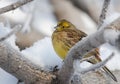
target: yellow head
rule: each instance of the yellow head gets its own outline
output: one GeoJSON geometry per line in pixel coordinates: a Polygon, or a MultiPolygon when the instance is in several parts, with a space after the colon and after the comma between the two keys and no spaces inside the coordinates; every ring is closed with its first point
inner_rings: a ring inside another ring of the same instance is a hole
{"type": "Polygon", "coordinates": [[[71,27],[74,25],[70,23],[70,22],[66,20],[63,20],[59,21],[56,27],[55,26],[56,31],[59,31],[57,32],[62,31],[69,28],[73,28],[75,27],[71,27]]]}

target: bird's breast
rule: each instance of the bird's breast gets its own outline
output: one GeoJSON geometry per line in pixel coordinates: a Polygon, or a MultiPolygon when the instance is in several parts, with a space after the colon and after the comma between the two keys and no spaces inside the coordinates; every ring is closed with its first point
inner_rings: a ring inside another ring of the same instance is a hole
{"type": "Polygon", "coordinates": [[[62,38],[58,38],[62,36],[58,35],[54,36],[56,35],[54,35],[53,39],[52,37],[52,41],[53,47],[54,49],[57,54],[57,56],[58,54],[60,58],[65,59],[66,56],[69,50],[65,44],[64,43],[62,38]]]}

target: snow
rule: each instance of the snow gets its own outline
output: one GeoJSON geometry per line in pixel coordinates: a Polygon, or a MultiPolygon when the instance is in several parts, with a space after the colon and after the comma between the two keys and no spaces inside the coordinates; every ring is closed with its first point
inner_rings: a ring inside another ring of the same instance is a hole
{"type": "Polygon", "coordinates": [[[17,80],[18,82],[17,78],[16,78],[13,76],[9,74],[2,69],[0,67],[0,84],[17,84],[17,80]]]}
{"type": "Polygon", "coordinates": [[[113,71],[116,70],[120,70],[120,52],[115,49],[116,48],[112,46],[107,43],[103,45],[102,45],[100,49],[100,52],[102,60],[106,59],[109,55],[110,56],[111,53],[115,53],[115,55],[111,60],[107,62],[106,66],[111,70],[113,71]]]}
{"type": "Polygon", "coordinates": [[[62,63],[62,61],[56,54],[52,46],[51,38],[49,37],[45,37],[45,38],[34,43],[34,45],[29,48],[27,48],[24,50],[20,52],[23,53],[25,56],[26,57],[34,63],[38,65],[40,65],[41,68],[42,66],[42,69],[47,70],[48,70],[55,67],[57,65],[59,67],[61,67],[62,63]]]}
{"type": "Polygon", "coordinates": [[[120,34],[120,31],[116,30],[118,29],[114,29],[112,30],[108,29],[104,31],[104,37],[108,43],[109,42],[111,45],[115,45],[116,41],[115,43],[116,39],[118,39],[120,34]]]}
{"type": "MultiPolygon", "coordinates": [[[[0,84],[17,84],[18,80],[17,78],[8,73],[2,69],[0,67],[0,84]]],[[[20,83],[18,84],[25,84],[22,82],[20,83]]]]}
{"type": "MultiPolygon", "coordinates": [[[[9,28],[11,27],[5,27],[3,23],[0,23],[0,38],[3,37],[9,33],[11,33],[9,32],[13,30],[9,28]]],[[[19,49],[16,45],[15,43],[16,37],[17,36],[13,35],[11,36],[5,40],[8,44],[10,44],[14,49],[19,50],[19,49]]]]}

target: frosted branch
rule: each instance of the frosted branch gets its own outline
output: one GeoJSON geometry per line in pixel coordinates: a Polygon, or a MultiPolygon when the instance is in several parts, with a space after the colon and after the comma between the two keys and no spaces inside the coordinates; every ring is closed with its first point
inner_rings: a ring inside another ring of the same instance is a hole
{"type": "Polygon", "coordinates": [[[8,44],[4,42],[0,43],[0,67],[17,78],[25,82],[25,84],[50,84],[51,80],[55,77],[52,73],[46,72],[42,70],[41,71],[41,67],[34,64],[24,56],[18,51],[14,49],[8,44]]]}
{"type": "Polygon", "coordinates": [[[16,33],[21,29],[21,25],[18,25],[14,27],[12,31],[3,37],[0,38],[0,42],[5,40],[11,36],[12,35],[16,33]]]}
{"type": "Polygon", "coordinates": [[[83,70],[77,71],[78,73],[82,73],[82,74],[86,73],[90,71],[93,71],[102,67],[111,59],[113,58],[114,54],[113,52],[108,58],[101,62],[93,65],[90,67],[83,70]]]}
{"type": "Polygon", "coordinates": [[[104,21],[106,18],[107,13],[110,3],[111,0],[104,0],[104,4],[103,5],[101,14],[99,18],[98,27],[98,29],[101,27],[104,22],[104,21]]]}
{"type": "Polygon", "coordinates": [[[79,67],[79,63],[78,62],[80,61],[76,60],[75,59],[74,64],[75,68],[74,66],[75,71],[73,75],[70,80],[70,83],[73,84],[82,84],[82,80],[80,76],[82,74],[84,74],[90,71],[95,71],[95,70],[100,68],[104,66],[114,55],[114,53],[112,53],[107,59],[99,63],[93,65],[85,69],[81,69],[83,68],[79,67]]]}
{"type": "Polygon", "coordinates": [[[2,8],[0,8],[0,14],[2,14],[15,9],[28,3],[34,0],[20,0],[17,2],[12,4],[2,8]]]}

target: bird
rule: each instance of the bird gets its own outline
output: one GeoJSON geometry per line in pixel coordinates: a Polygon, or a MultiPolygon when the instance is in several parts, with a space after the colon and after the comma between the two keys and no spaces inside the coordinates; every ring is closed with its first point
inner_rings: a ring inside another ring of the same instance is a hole
{"type": "MultiPolygon", "coordinates": [[[[87,34],[78,29],[70,22],[64,19],[62,20],[61,20],[58,22],[56,27],[55,28],[54,32],[52,34],[52,38],[51,36],[52,40],[52,44],[54,49],[56,53],[60,58],[64,60],[66,57],[69,50],[78,42],[83,38],[87,36],[87,34]]],[[[90,53],[83,57],[86,58],[87,58],[94,55],[95,57],[86,61],[90,62],[88,63],[94,64],[98,63],[102,61],[100,57],[99,48],[95,48],[95,50],[90,52],[90,53]]],[[[111,71],[105,66],[102,67],[102,68],[105,73],[109,76],[115,81],[117,82],[117,79],[111,71]]]]}

